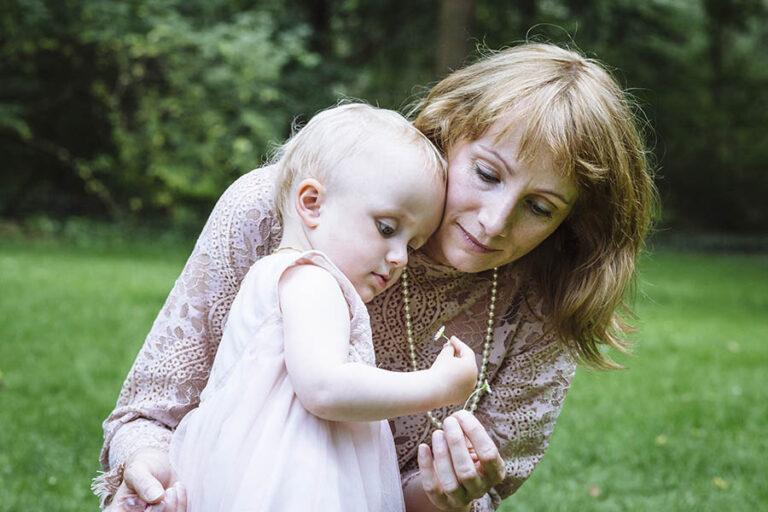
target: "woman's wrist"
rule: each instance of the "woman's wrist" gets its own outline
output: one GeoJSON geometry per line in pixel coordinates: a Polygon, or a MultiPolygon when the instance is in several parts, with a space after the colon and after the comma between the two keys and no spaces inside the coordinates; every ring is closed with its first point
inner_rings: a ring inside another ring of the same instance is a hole
{"type": "Polygon", "coordinates": [[[169,453],[167,449],[159,448],[160,447],[145,446],[137,449],[128,456],[125,462],[126,467],[131,465],[139,460],[143,462],[151,460],[169,461],[169,453]]]}

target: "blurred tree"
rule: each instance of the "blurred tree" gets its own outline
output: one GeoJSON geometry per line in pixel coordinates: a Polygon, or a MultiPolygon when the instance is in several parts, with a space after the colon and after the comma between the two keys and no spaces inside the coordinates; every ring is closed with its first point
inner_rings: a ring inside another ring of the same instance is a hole
{"type": "Polygon", "coordinates": [[[181,222],[204,215],[223,188],[243,171],[259,165],[271,142],[282,140],[289,129],[291,97],[284,93],[280,83],[283,69],[290,64],[312,70],[320,61],[306,46],[309,28],[301,23],[279,30],[267,1],[261,10],[240,12],[234,2],[173,1],[85,2],[12,2],[12,10],[3,12],[2,25],[12,29],[2,41],[2,76],[8,78],[0,90],[0,112],[5,113],[0,129],[0,145],[9,155],[11,168],[4,172],[0,215],[15,216],[41,209],[52,213],[106,214],[119,218],[134,212],[161,213],[181,222]]]}
{"type": "Polygon", "coordinates": [[[759,231],[768,229],[768,130],[768,31],[766,0],[647,0],[522,0],[513,3],[494,0],[249,0],[123,0],[7,0],[0,14],[0,151],[4,160],[0,177],[0,216],[23,216],[42,211],[51,214],[106,215],[117,218],[162,216],[180,222],[199,222],[226,185],[243,172],[261,164],[271,144],[287,137],[293,117],[304,120],[343,97],[356,97],[384,107],[400,108],[426,92],[424,87],[466,60],[473,42],[497,48],[525,40],[543,40],[586,49],[589,57],[599,56],[631,91],[647,115],[646,128],[660,165],[666,222],[690,228],[759,231]]]}
{"type": "Polygon", "coordinates": [[[435,74],[441,77],[458,68],[463,64],[472,51],[471,35],[474,31],[475,7],[473,0],[441,0],[440,5],[435,64],[435,74]]]}

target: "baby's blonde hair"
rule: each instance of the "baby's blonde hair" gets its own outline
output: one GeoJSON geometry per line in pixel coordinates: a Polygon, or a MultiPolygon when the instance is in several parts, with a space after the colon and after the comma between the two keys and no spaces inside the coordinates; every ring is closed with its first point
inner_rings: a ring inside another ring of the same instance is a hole
{"type": "Polygon", "coordinates": [[[540,151],[549,152],[564,175],[574,177],[580,193],[571,213],[557,230],[521,261],[540,290],[549,321],[563,341],[579,359],[597,367],[615,367],[600,351],[598,344],[607,344],[624,351],[623,335],[631,330],[623,316],[633,315],[622,300],[634,274],[636,259],[650,226],[656,200],[656,194],[643,140],[636,126],[632,103],[602,65],[575,52],[549,44],[526,44],[497,52],[490,52],[476,63],[454,72],[437,84],[411,114],[419,113],[414,123],[445,154],[458,140],[477,140],[496,122],[522,120],[525,124],[520,144],[520,159],[531,160],[540,151]]]}
{"type": "Polygon", "coordinates": [[[315,178],[327,184],[334,180],[334,171],[344,159],[367,153],[374,159],[377,151],[382,151],[377,144],[382,138],[415,148],[422,161],[422,167],[425,173],[430,173],[435,179],[436,186],[445,186],[446,174],[444,159],[431,142],[399,113],[359,103],[350,103],[325,110],[317,114],[278,149],[272,161],[278,166],[275,194],[276,211],[283,219],[291,210],[291,195],[294,184],[306,178],[315,178]]]}

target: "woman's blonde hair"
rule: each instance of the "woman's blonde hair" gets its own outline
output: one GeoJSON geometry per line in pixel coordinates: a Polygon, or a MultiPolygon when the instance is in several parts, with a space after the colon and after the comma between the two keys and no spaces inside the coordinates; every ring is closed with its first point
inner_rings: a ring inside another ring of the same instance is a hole
{"type": "Polygon", "coordinates": [[[377,151],[383,151],[379,146],[382,140],[393,140],[405,147],[411,147],[422,160],[421,167],[425,173],[431,173],[437,186],[445,187],[446,178],[445,162],[440,153],[427,138],[399,113],[360,103],[348,103],[322,111],[314,116],[304,127],[300,129],[277,150],[271,161],[278,166],[276,181],[275,196],[276,211],[282,219],[290,210],[290,199],[293,185],[306,178],[312,177],[328,184],[336,177],[334,171],[344,159],[365,153],[376,159],[377,151]]]}
{"type": "Polygon", "coordinates": [[[525,44],[486,55],[476,63],[454,72],[437,84],[411,114],[418,113],[414,123],[445,154],[459,139],[475,140],[485,133],[488,128],[507,114],[526,123],[520,144],[519,158],[529,160],[542,150],[552,153],[556,165],[578,183],[579,195],[571,213],[555,232],[518,263],[526,266],[542,295],[551,326],[578,359],[594,367],[609,368],[618,366],[600,352],[599,344],[607,344],[625,352],[627,344],[624,336],[632,330],[625,319],[633,314],[623,299],[634,276],[636,260],[650,226],[656,200],[656,193],[643,140],[636,126],[633,104],[602,65],[573,51],[548,44],[525,44]]]}

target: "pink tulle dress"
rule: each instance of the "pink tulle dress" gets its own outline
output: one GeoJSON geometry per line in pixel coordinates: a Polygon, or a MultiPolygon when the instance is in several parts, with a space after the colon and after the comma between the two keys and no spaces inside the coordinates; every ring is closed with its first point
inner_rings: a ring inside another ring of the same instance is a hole
{"type": "Polygon", "coordinates": [[[185,416],[173,436],[170,449],[171,461],[188,494],[188,512],[296,511],[403,512],[404,507],[400,478],[392,434],[387,422],[337,422],[320,419],[307,411],[298,400],[285,367],[282,320],[278,302],[278,282],[282,274],[293,265],[310,264],[324,268],[336,278],[349,306],[351,314],[349,360],[374,365],[374,357],[368,313],[364,304],[349,281],[322,253],[287,250],[261,259],[250,268],[233,303],[207,385],[202,394],[200,406],[185,416]]]}

